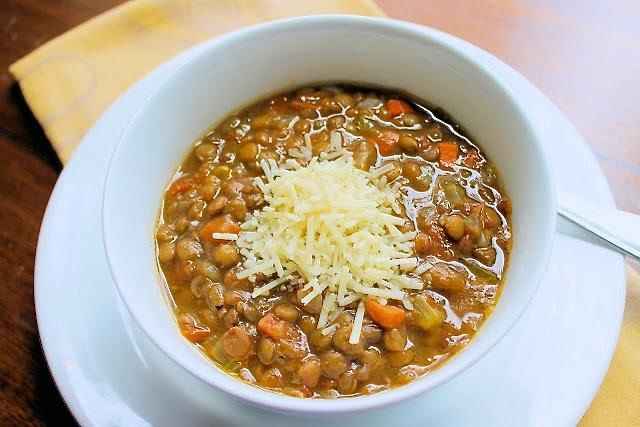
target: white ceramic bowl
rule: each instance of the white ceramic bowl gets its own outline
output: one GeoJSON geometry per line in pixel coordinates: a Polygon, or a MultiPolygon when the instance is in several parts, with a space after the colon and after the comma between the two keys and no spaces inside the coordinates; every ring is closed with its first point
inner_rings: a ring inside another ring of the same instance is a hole
{"type": "Polygon", "coordinates": [[[492,71],[459,51],[462,41],[431,29],[391,20],[346,16],[316,16],[279,21],[241,30],[208,42],[200,54],[175,71],[133,117],[113,155],[106,182],[103,211],[104,240],[110,266],[121,297],[137,325],[166,356],[197,379],[205,393],[217,389],[260,407],[299,414],[333,414],[357,411],[393,403],[430,390],[455,376],[478,360],[514,325],[529,303],[545,271],[555,229],[555,194],[549,167],[533,130],[536,125],[514,102],[518,95],[493,76],[492,71]],[[438,370],[403,387],[370,396],[335,400],[304,400],[264,391],[241,382],[225,374],[206,359],[180,335],[155,263],[154,229],[165,187],[193,142],[212,124],[253,101],[281,91],[311,83],[328,81],[351,81],[401,89],[443,108],[467,129],[498,167],[513,204],[514,243],[504,291],[496,309],[467,348],[438,370]]]}

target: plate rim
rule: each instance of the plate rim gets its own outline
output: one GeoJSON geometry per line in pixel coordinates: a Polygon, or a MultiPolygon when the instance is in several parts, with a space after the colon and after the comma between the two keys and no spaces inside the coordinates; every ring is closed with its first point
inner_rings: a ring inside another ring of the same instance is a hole
{"type": "MultiPolygon", "coordinates": [[[[88,142],[95,139],[99,129],[107,123],[112,115],[129,99],[135,98],[139,91],[142,99],[153,91],[144,87],[144,83],[158,79],[159,83],[169,77],[161,74],[166,70],[177,67],[191,56],[196,54],[209,40],[191,47],[165,62],[130,87],[110,105],[82,139],[81,143],[74,152],[70,160],[58,178],[47,205],[38,237],[34,273],[34,300],[36,311],[36,318],[41,344],[49,370],[65,403],[76,420],[82,425],[95,425],[69,389],[72,385],[65,380],[54,366],[54,352],[45,333],[46,313],[41,300],[42,290],[47,281],[43,276],[43,258],[48,256],[47,247],[51,244],[47,239],[56,215],[57,205],[62,198],[61,193],[72,181],[68,182],[71,171],[75,170],[77,163],[82,163],[91,146],[88,142]]],[[[546,100],[557,116],[570,127],[577,143],[581,144],[589,153],[592,163],[598,170],[599,175],[596,179],[604,180],[605,193],[609,204],[614,206],[611,191],[601,168],[590,148],[565,115],[543,94],[523,76],[504,63],[483,50],[463,40],[451,36],[465,44],[467,48],[475,49],[484,61],[495,62],[507,71],[519,78],[546,100]]],[[[625,299],[625,287],[623,282],[620,286],[622,290],[619,301],[617,329],[616,338],[606,362],[606,366],[602,366],[599,384],[595,388],[575,421],[579,420],[589,407],[598,391],[607,372],[619,338],[625,299]]],[[[117,131],[121,134],[124,130],[124,125],[117,131]]],[[[624,265],[620,260],[620,267],[624,273],[624,265]]],[[[116,145],[112,144],[110,153],[116,145]]]]}

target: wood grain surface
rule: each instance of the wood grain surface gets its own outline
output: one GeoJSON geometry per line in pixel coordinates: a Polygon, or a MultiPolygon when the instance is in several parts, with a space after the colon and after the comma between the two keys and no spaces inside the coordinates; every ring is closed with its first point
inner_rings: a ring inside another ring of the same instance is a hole
{"type": "MultiPolygon", "coordinates": [[[[595,0],[488,0],[471,2],[467,0],[377,0],[384,11],[392,17],[432,26],[463,38],[491,52],[525,75],[559,106],[584,136],[596,154],[613,189],[619,207],[640,214],[640,84],[640,50],[637,46],[640,35],[640,2],[633,0],[606,2],[595,0]]],[[[74,425],[73,420],[53,383],[40,347],[33,303],[33,275],[35,250],[40,222],[50,193],[62,167],[21,96],[19,89],[7,72],[8,65],[52,38],[123,1],[115,0],[3,0],[0,4],[0,272],[4,290],[0,295],[0,426],[27,425],[74,425]]]]}

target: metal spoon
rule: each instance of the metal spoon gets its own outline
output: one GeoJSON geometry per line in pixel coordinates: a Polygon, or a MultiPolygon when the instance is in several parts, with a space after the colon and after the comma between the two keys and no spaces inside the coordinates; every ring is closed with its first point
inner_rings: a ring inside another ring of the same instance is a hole
{"type": "Polygon", "coordinates": [[[640,260],[640,215],[635,215],[625,211],[599,207],[579,199],[569,194],[565,193],[559,195],[559,203],[558,214],[582,228],[601,238],[623,253],[640,260]]]}

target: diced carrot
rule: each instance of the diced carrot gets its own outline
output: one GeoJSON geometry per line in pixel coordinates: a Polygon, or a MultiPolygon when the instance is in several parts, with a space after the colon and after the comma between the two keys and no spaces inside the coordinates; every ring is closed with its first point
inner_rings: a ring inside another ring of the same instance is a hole
{"type": "Polygon", "coordinates": [[[386,107],[391,117],[396,117],[400,115],[405,113],[409,113],[413,112],[413,108],[407,103],[401,100],[397,99],[391,99],[386,102],[386,107]]]}
{"type": "Polygon", "coordinates": [[[258,331],[265,335],[275,339],[281,339],[286,337],[288,333],[289,329],[289,324],[285,321],[278,318],[271,313],[270,313],[261,318],[258,323],[257,327],[258,331]]]}
{"type": "Polygon", "coordinates": [[[209,337],[211,332],[210,332],[209,328],[197,326],[189,324],[182,324],[181,327],[181,331],[184,337],[190,341],[194,343],[199,343],[203,341],[209,337]]]}
{"type": "Polygon", "coordinates": [[[377,323],[383,327],[388,329],[400,326],[404,320],[406,315],[405,311],[401,308],[390,305],[382,305],[372,298],[368,298],[365,303],[366,310],[370,317],[377,323]]]}
{"type": "Polygon", "coordinates": [[[181,177],[172,183],[168,189],[168,193],[173,196],[177,195],[177,194],[185,192],[189,190],[193,187],[195,183],[193,178],[189,177],[181,177]]]}
{"type": "Polygon", "coordinates": [[[201,229],[199,233],[201,241],[220,243],[220,240],[213,239],[212,234],[215,233],[225,233],[236,234],[240,232],[240,226],[234,222],[229,215],[221,215],[216,217],[215,217],[205,224],[201,229]]]}
{"type": "Polygon", "coordinates": [[[478,154],[475,150],[470,150],[467,154],[463,161],[463,164],[468,167],[472,168],[476,168],[480,164],[481,160],[478,154]]]}
{"type": "Polygon", "coordinates": [[[438,144],[439,152],[439,160],[441,164],[448,166],[452,165],[456,161],[458,157],[459,152],[459,148],[458,144],[451,142],[444,142],[438,144]]]}
{"type": "Polygon", "coordinates": [[[379,150],[381,155],[386,156],[394,154],[397,150],[397,146],[400,135],[396,132],[387,130],[382,132],[380,136],[376,140],[379,150]]]}

